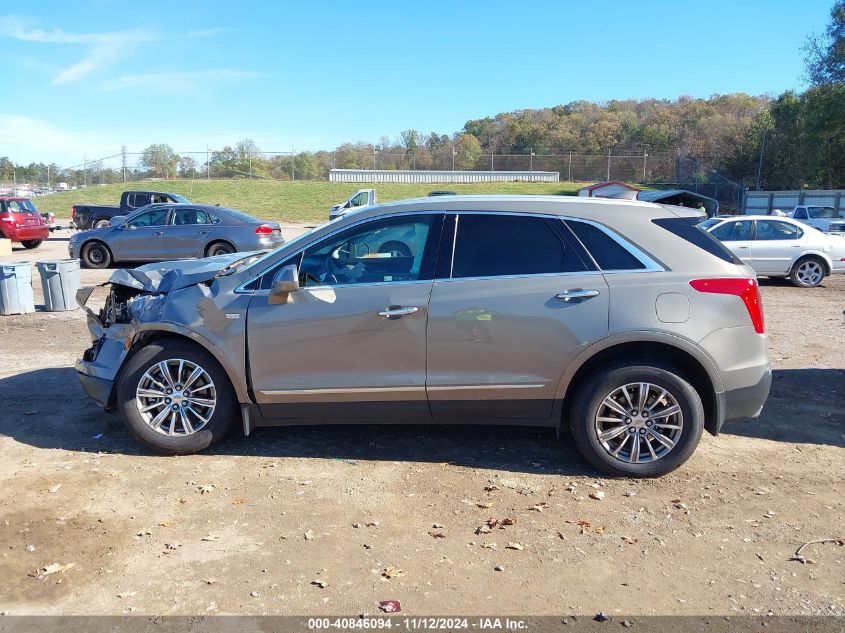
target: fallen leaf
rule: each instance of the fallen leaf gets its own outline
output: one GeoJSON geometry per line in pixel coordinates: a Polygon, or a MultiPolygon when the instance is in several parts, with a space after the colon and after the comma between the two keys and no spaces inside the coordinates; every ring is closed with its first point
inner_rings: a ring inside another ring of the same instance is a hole
{"type": "Polygon", "coordinates": [[[201,541],[206,542],[214,542],[219,541],[219,536],[208,535],[206,536],[201,538],[201,541]]]}
{"type": "Polygon", "coordinates": [[[444,534],[440,532],[429,531],[429,535],[436,539],[444,539],[446,538],[445,534],[444,534]]]}
{"type": "Polygon", "coordinates": [[[638,543],[638,539],[627,536],[622,536],[624,537],[621,537],[624,542],[628,544],[636,544],[638,543]]]}
{"type": "Polygon", "coordinates": [[[232,501],[233,506],[234,505],[241,505],[245,504],[245,499],[241,498],[237,498],[232,501]]]}
{"type": "Polygon", "coordinates": [[[598,527],[594,528],[594,532],[599,534],[603,534],[605,531],[605,527],[601,526],[603,527],[598,527]]]}
{"type": "Polygon", "coordinates": [[[487,549],[496,549],[498,545],[494,542],[482,542],[481,547],[487,549]]]}
{"type": "Polygon", "coordinates": [[[164,527],[167,528],[171,527],[175,524],[175,520],[168,520],[161,522],[158,524],[160,527],[164,527]]]}
{"type": "Polygon", "coordinates": [[[494,568],[494,570],[500,572],[504,571],[504,566],[500,565],[496,565],[494,568]]]}
{"type": "Polygon", "coordinates": [[[501,530],[501,526],[511,526],[516,524],[518,519],[515,517],[506,517],[501,520],[501,524],[500,528],[501,530]]]}
{"type": "Polygon", "coordinates": [[[42,578],[49,575],[59,573],[63,573],[68,570],[74,567],[75,563],[70,563],[63,565],[58,563],[54,563],[43,567],[38,570],[37,577],[42,578]]]}
{"type": "Polygon", "coordinates": [[[385,578],[389,579],[400,576],[404,575],[403,570],[392,567],[388,567],[380,574],[385,578]]]}
{"type": "Polygon", "coordinates": [[[507,549],[511,549],[521,551],[525,548],[524,547],[521,543],[517,542],[509,542],[505,545],[507,549]]]}
{"type": "Polygon", "coordinates": [[[478,503],[476,504],[478,508],[484,509],[488,509],[493,507],[494,505],[493,503],[489,502],[481,502],[483,503],[478,503]]]}
{"type": "Polygon", "coordinates": [[[218,582],[217,579],[213,578],[207,578],[209,579],[204,579],[203,582],[208,585],[212,585],[218,582]]]}
{"type": "Polygon", "coordinates": [[[497,485],[493,484],[494,485],[489,485],[484,487],[485,492],[490,492],[500,490],[502,489],[497,485]]]}
{"type": "Polygon", "coordinates": [[[535,505],[529,507],[528,510],[533,510],[539,512],[543,512],[544,510],[549,508],[549,504],[545,502],[542,502],[535,505]]]}
{"type": "Polygon", "coordinates": [[[313,540],[314,538],[313,531],[309,529],[309,530],[304,533],[304,539],[307,540],[313,540]]]}
{"type": "Polygon", "coordinates": [[[591,526],[590,522],[582,519],[577,522],[581,529],[580,533],[583,534],[587,533],[587,529],[591,526]]]}
{"type": "Polygon", "coordinates": [[[603,500],[605,497],[605,493],[602,491],[594,491],[589,494],[589,498],[596,500],[603,500]]]}
{"type": "Polygon", "coordinates": [[[48,490],[50,493],[54,493],[58,491],[62,486],[62,484],[56,484],[48,489],[48,490]]]}
{"type": "Polygon", "coordinates": [[[372,521],[365,523],[366,528],[367,527],[377,527],[381,524],[380,523],[379,521],[372,521]]]}
{"type": "Polygon", "coordinates": [[[328,582],[324,580],[320,579],[316,579],[311,581],[311,585],[313,585],[317,586],[321,588],[324,588],[328,586],[328,582]]]}
{"type": "Polygon", "coordinates": [[[128,592],[118,593],[116,597],[123,598],[133,597],[137,595],[137,592],[133,591],[132,592],[128,592]]]}

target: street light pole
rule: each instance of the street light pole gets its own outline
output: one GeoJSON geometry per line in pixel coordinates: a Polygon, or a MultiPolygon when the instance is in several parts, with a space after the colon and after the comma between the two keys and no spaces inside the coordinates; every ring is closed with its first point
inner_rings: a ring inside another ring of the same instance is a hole
{"type": "Polygon", "coordinates": [[[532,148],[530,151],[530,182],[533,182],[533,158],[535,155],[535,153],[532,148]]]}
{"type": "Polygon", "coordinates": [[[452,171],[455,171],[455,160],[457,153],[453,145],[452,147],[452,171]]]}

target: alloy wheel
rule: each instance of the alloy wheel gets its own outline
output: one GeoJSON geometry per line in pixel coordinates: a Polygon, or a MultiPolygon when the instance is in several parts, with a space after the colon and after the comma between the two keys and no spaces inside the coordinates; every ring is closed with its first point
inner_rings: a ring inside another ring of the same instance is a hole
{"type": "Polygon", "coordinates": [[[159,434],[170,436],[185,436],[194,434],[208,424],[217,404],[217,393],[214,383],[207,371],[196,363],[182,359],[169,359],[157,363],[148,368],[140,380],[136,389],[136,405],[143,421],[159,434]]]}
{"type": "Polygon", "coordinates": [[[797,277],[802,284],[809,286],[814,286],[819,284],[823,278],[824,272],[820,264],[814,260],[808,260],[803,262],[798,266],[797,273],[797,277]]]}
{"type": "Polygon", "coordinates": [[[594,422],[594,430],[599,443],[612,457],[628,463],[645,463],[657,461],[673,450],[683,433],[683,413],[677,400],[667,389],[651,383],[639,382],[624,385],[613,390],[601,401],[594,422]]]}

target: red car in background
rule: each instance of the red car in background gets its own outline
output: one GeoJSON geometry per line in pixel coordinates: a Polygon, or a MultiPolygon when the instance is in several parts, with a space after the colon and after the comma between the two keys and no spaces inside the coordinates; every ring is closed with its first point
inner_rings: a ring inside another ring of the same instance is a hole
{"type": "Polygon", "coordinates": [[[28,198],[8,197],[0,197],[0,238],[5,238],[15,242],[20,242],[25,248],[30,249],[38,247],[49,235],[49,228],[43,217],[39,214],[32,202],[28,198]]]}

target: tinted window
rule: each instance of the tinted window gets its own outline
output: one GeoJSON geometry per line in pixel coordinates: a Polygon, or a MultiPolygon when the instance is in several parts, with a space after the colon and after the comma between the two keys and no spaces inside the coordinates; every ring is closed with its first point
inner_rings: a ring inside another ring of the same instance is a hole
{"type": "Polygon", "coordinates": [[[748,220],[744,221],[732,221],[727,221],[713,229],[710,234],[722,241],[742,241],[751,239],[751,233],[753,225],[752,221],[748,220]]]}
{"type": "Polygon", "coordinates": [[[602,270],[638,270],[646,268],[644,264],[615,240],[602,230],[591,224],[575,221],[567,221],[566,223],[572,230],[602,270]]]}
{"type": "Polygon", "coordinates": [[[213,222],[205,211],[194,209],[180,209],[175,210],[172,222],[175,225],[188,225],[209,224],[213,222]]]}
{"type": "Polygon", "coordinates": [[[706,230],[709,226],[713,226],[713,221],[709,220],[696,225],[692,225],[684,218],[662,218],[652,220],[653,223],[667,230],[691,244],[727,262],[737,263],[736,259],[730,251],[710,234],[706,230]]]}
{"type": "Polygon", "coordinates": [[[759,241],[788,240],[794,240],[799,238],[803,233],[795,225],[779,221],[757,220],[755,239],[759,241]]]}
{"type": "Polygon", "coordinates": [[[539,217],[477,214],[461,214],[458,219],[457,234],[452,272],[452,278],[503,276],[585,271],[586,267],[577,254],[555,231],[548,220],[539,217]]]}
{"type": "Polygon", "coordinates": [[[134,227],[160,226],[166,224],[169,208],[162,208],[141,213],[136,216],[126,223],[128,225],[134,227]]]}
{"type": "Polygon", "coordinates": [[[127,205],[132,208],[139,208],[148,204],[150,204],[151,200],[150,194],[144,193],[130,193],[127,197],[127,205]]]}
{"type": "Polygon", "coordinates": [[[300,263],[300,282],[302,286],[335,285],[412,281],[432,278],[434,257],[431,251],[438,244],[439,234],[436,239],[428,240],[436,215],[419,215],[410,217],[399,217],[369,221],[328,238],[305,250],[300,263]]]}
{"type": "Polygon", "coordinates": [[[817,219],[821,218],[826,219],[830,219],[839,218],[839,215],[833,207],[809,206],[808,210],[810,218],[817,219]]]}
{"type": "Polygon", "coordinates": [[[37,214],[37,211],[33,204],[28,200],[12,200],[7,203],[9,208],[7,209],[11,212],[16,213],[32,214],[33,215],[37,214]]]}
{"type": "Polygon", "coordinates": [[[793,217],[796,219],[808,219],[807,211],[805,209],[801,208],[794,211],[793,217]]]}

